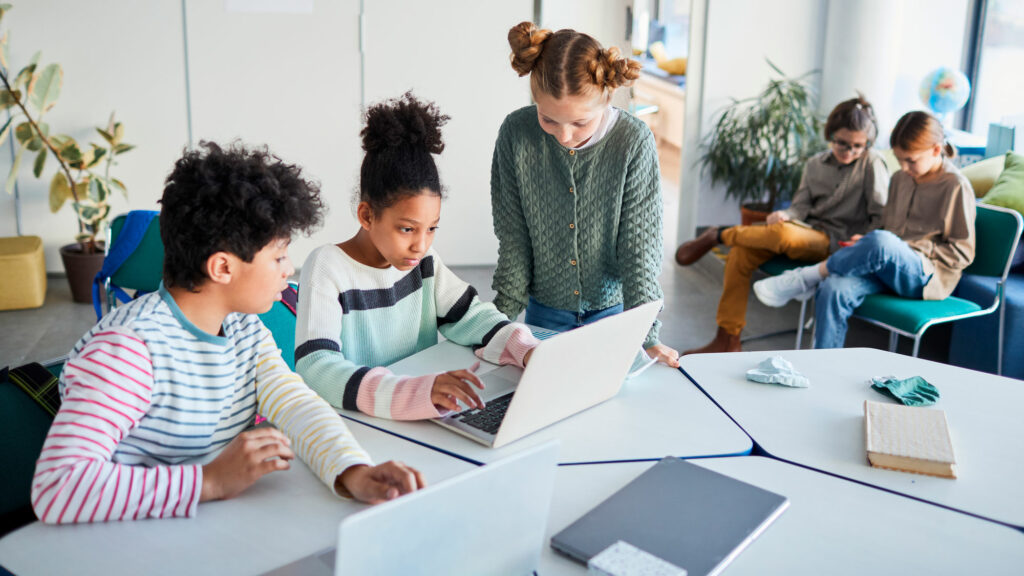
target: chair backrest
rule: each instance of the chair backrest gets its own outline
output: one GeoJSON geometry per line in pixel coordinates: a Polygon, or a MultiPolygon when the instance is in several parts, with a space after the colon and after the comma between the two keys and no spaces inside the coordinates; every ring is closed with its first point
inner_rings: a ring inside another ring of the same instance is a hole
{"type": "MultiPolygon", "coordinates": [[[[157,291],[162,278],[164,251],[160,235],[159,218],[153,218],[150,222],[149,227],[133,252],[126,258],[121,266],[111,274],[110,279],[112,283],[120,287],[147,292],[157,291]]],[[[115,245],[127,219],[127,214],[123,214],[116,217],[112,222],[110,228],[110,246],[115,245]]]]}
{"type": "Polygon", "coordinates": [[[977,214],[975,223],[976,243],[975,258],[970,266],[965,269],[963,273],[1006,279],[1024,226],[1021,215],[1014,210],[980,203],[977,206],[977,214]]]}

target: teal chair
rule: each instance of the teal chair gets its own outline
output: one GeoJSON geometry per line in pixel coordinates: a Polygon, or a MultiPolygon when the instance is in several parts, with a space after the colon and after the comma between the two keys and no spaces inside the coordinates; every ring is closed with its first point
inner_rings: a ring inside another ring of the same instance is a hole
{"type": "MultiPolygon", "coordinates": [[[[119,290],[128,289],[137,294],[157,291],[162,278],[164,251],[160,235],[159,218],[154,216],[138,244],[122,264],[105,279],[103,284],[105,289],[108,312],[116,306],[116,294],[119,290]]],[[[118,239],[127,219],[127,214],[122,214],[114,218],[109,228],[107,243],[108,255],[118,239]]]]}
{"type": "Polygon", "coordinates": [[[998,278],[996,294],[991,305],[985,308],[972,301],[953,296],[940,301],[907,299],[891,294],[876,294],[868,296],[853,314],[858,318],[887,329],[890,333],[889,350],[894,352],[900,335],[914,339],[912,356],[918,356],[921,337],[928,328],[938,324],[1000,312],[997,340],[997,372],[1001,374],[1003,347],[1005,285],[1015,250],[1024,227],[1021,215],[1013,210],[978,203],[975,226],[976,236],[976,255],[973,263],[964,270],[964,274],[998,278]]]}

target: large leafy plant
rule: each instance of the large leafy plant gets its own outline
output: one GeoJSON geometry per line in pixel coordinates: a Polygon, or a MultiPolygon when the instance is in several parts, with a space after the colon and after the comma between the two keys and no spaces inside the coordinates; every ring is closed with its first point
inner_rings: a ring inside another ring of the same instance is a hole
{"type": "MultiPolygon", "coordinates": [[[[8,64],[8,37],[6,30],[0,38],[0,79],[3,85],[0,95],[0,110],[7,110],[9,117],[0,130],[0,146],[13,133],[16,152],[5,187],[9,194],[13,189],[24,157],[34,155],[32,169],[36,179],[41,177],[48,158],[52,156],[58,165],[49,187],[49,205],[51,212],[57,213],[69,199],[77,218],[78,232],[75,237],[85,253],[98,251],[98,240],[104,236],[111,210],[110,201],[114,188],[126,195],[126,187],[110,174],[118,156],[132,149],[132,145],[123,142],[124,128],[112,113],[106,127],[96,129],[104,142],[82,146],[71,136],[51,133],[49,124],[44,121],[45,116],[56,104],[62,87],[63,73],[60,64],[54,63],[43,66],[39,64],[41,53],[37,52],[28,64],[13,76],[8,64]]],[[[0,21],[11,8],[11,4],[0,4],[0,21]]]]}
{"type": "Polygon", "coordinates": [[[710,175],[712,184],[723,183],[726,187],[726,195],[753,208],[771,212],[780,200],[789,199],[798,186],[804,164],[813,155],[825,148],[822,132],[822,121],[817,112],[816,96],[805,80],[813,71],[798,78],[788,78],[776,65],[767,61],[780,78],[771,80],[763,92],[749,99],[735,100],[726,108],[703,144],[704,150],[700,160],[704,172],[710,175]]]}

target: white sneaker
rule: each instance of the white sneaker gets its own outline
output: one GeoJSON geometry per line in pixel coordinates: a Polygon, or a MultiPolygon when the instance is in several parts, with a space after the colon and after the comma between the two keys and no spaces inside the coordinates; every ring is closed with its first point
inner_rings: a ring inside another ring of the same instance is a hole
{"type": "Polygon", "coordinates": [[[791,300],[806,301],[814,295],[816,287],[808,287],[802,276],[797,269],[787,271],[780,275],[760,280],[753,284],[754,291],[758,299],[768,307],[782,307],[791,300]]]}

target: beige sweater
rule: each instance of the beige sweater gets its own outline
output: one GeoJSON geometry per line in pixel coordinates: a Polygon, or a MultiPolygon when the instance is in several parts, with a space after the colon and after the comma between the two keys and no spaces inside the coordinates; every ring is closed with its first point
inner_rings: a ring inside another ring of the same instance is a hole
{"type": "Polygon", "coordinates": [[[897,235],[922,257],[925,274],[934,274],[924,289],[923,298],[927,300],[940,300],[949,296],[955,288],[963,270],[973,261],[975,253],[975,196],[970,183],[947,158],[943,163],[940,174],[920,183],[915,182],[912,176],[901,171],[892,176],[886,208],[883,217],[883,228],[897,235]]]}

